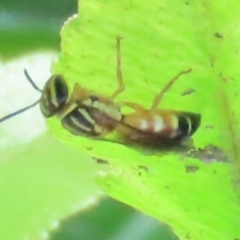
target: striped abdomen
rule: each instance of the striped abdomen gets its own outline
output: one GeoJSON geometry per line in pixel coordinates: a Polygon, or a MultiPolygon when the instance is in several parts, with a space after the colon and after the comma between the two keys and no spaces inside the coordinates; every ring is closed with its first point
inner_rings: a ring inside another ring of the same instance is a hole
{"type": "Polygon", "coordinates": [[[54,75],[50,77],[50,78],[46,83],[44,87],[42,95],[40,101],[40,109],[42,113],[45,117],[50,117],[58,113],[65,105],[67,101],[69,96],[69,92],[67,84],[62,75],[54,75]]]}
{"type": "Polygon", "coordinates": [[[76,135],[83,135],[91,137],[103,136],[110,132],[114,130],[117,124],[121,120],[122,116],[120,111],[113,103],[113,102],[107,99],[94,96],[91,96],[85,100],[81,103],[74,103],[69,107],[70,111],[62,119],[62,125],[72,133],[76,135]]]}
{"type": "Polygon", "coordinates": [[[156,141],[161,140],[176,141],[180,141],[185,138],[189,137],[196,131],[200,124],[201,119],[201,115],[199,114],[184,112],[161,110],[152,112],[145,110],[147,111],[134,112],[134,113],[123,116],[122,120],[122,124],[118,124],[117,131],[121,134],[131,140],[136,141],[156,141]]]}

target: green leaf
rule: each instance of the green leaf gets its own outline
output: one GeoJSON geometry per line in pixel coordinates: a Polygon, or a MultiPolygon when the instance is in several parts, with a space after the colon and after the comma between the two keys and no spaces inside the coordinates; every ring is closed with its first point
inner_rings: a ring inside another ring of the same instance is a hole
{"type": "MultiPolygon", "coordinates": [[[[45,134],[31,142],[27,145],[18,143],[14,148],[5,148],[5,150],[1,150],[0,173],[0,180],[1,184],[0,188],[1,200],[0,233],[1,239],[45,239],[48,234],[46,230],[57,228],[59,220],[86,207],[88,200],[94,201],[92,194],[96,193],[96,188],[93,177],[95,170],[91,163],[90,159],[83,155],[58,142],[45,134]]],[[[1,137],[5,133],[1,130],[1,137]]]]}
{"type": "Polygon", "coordinates": [[[240,6],[237,1],[225,2],[213,1],[197,2],[179,1],[103,0],[82,0],[79,9],[79,15],[70,19],[62,29],[62,51],[58,63],[54,65],[54,72],[63,73],[71,87],[76,82],[89,89],[94,90],[98,94],[110,96],[116,88],[116,35],[123,36],[122,45],[122,68],[126,89],[115,101],[131,101],[140,103],[147,108],[151,106],[153,99],[167,81],[181,71],[192,67],[193,72],[182,77],[166,95],[161,105],[162,108],[195,112],[202,114],[202,122],[200,128],[193,137],[194,145],[187,150],[171,149],[165,151],[130,145],[114,133],[105,140],[94,140],[82,137],[70,136],[57,120],[50,120],[49,125],[54,135],[64,142],[84,153],[109,162],[109,170],[98,176],[99,183],[107,194],[169,224],[181,239],[206,239],[231,240],[240,238],[239,219],[240,212],[239,195],[234,191],[240,187],[233,185],[233,180],[239,180],[239,149],[238,142],[239,125],[238,65],[239,34],[238,23],[240,6]],[[190,89],[195,90],[190,94],[182,94],[190,89]]]}

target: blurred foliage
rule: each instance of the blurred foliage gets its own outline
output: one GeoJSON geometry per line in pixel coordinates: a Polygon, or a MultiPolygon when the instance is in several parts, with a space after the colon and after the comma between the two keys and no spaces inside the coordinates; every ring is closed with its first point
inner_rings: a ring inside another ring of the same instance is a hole
{"type": "Polygon", "coordinates": [[[0,57],[5,58],[14,57],[24,52],[28,52],[37,49],[52,49],[59,50],[60,39],[59,32],[62,25],[68,17],[77,11],[77,0],[63,0],[65,1],[54,0],[50,1],[46,0],[39,0],[31,1],[27,0],[15,1],[11,0],[9,1],[0,1],[0,57]]]}
{"type": "Polygon", "coordinates": [[[160,239],[165,240],[174,240],[178,239],[165,225],[161,224],[156,220],[141,214],[132,208],[108,198],[100,202],[100,204],[95,208],[72,217],[62,222],[58,231],[52,234],[51,240],[104,240],[156,240],[160,239]]]}

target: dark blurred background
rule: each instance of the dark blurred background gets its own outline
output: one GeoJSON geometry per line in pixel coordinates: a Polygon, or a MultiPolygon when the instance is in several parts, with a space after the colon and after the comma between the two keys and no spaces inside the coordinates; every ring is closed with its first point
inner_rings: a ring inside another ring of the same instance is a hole
{"type": "MultiPolygon", "coordinates": [[[[51,50],[59,50],[60,42],[59,32],[62,25],[69,16],[77,12],[77,1],[75,0],[18,0],[0,0],[0,54],[1,60],[5,60],[19,56],[32,51],[51,50]]],[[[51,240],[174,240],[178,239],[170,230],[168,227],[154,219],[146,216],[133,209],[130,207],[108,198],[104,198],[94,207],[61,222],[59,228],[51,234],[51,240]]]]}
{"type": "Polygon", "coordinates": [[[35,1],[27,0],[0,0],[0,54],[1,58],[13,57],[17,55],[37,49],[53,49],[58,50],[60,41],[59,30],[66,19],[72,14],[77,12],[77,0],[33,0],[35,1]]]}
{"type": "Polygon", "coordinates": [[[99,202],[98,206],[63,221],[59,229],[52,234],[51,240],[177,240],[177,239],[168,227],[158,222],[157,220],[142,214],[130,207],[113,200],[114,199],[106,198],[99,202]]]}

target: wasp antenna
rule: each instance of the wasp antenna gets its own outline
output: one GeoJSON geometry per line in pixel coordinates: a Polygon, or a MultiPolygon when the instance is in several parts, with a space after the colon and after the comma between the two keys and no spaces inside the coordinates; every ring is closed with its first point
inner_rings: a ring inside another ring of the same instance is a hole
{"type": "Polygon", "coordinates": [[[172,86],[178,79],[181,75],[190,73],[192,70],[190,67],[188,70],[184,70],[180,72],[170,80],[160,92],[155,98],[151,107],[151,110],[155,110],[155,109],[160,106],[159,105],[164,95],[172,86]]]}
{"type": "Polygon", "coordinates": [[[26,69],[24,69],[24,75],[25,75],[27,79],[33,87],[34,89],[42,93],[43,91],[38,87],[30,76],[26,69]]]}
{"type": "Polygon", "coordinates": [[[39,103],[39,100],[37,101],[32,104],[28,106],[18,110],[12,113],[1,118],[0,119],[0,123],[4,122],[4,121],[13,117],[23,112],[24,112],[29,109],[33,107],[39,103]]]}

